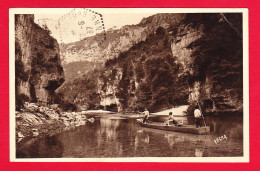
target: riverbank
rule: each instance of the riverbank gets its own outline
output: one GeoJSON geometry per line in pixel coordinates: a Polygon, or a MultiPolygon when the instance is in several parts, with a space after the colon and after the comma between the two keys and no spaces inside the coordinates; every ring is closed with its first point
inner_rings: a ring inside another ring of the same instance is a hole
{"type": "Polygon", "coordinates": [[[66,112],[60,113],[52,109],[32,103],[25,103],[24,108],[24,109],[20,111],[16,111],[15,115],[16,119],[16,142],[20,142],[24,139],[28,139],[39,136],[52,134],[54,132],[60,131],[66,128],[78,126],[83,125],[85,125],[87,121],[88,121],[86,116],[82,113],[70,112],[66,112]]]}
{"type": "MultiPolygon", "coordinates": [[[[192,157],[196,156],[201,157],[224,157],[231,156],[235,157],[243,155],[243,117],[206,117],[206,123],[210,126],[211,134],[205,135],[198,135],[160,130],[147,128],[143,127],[133,119],[124,120],[120,119],[113,120],[114,113],[111,115],[104,115],[100,117],[95,117],[95,121],[92,123],[86,123],[86,125],[68,129],[50,136],[45,136],[37,138],[33,138],[25,143],[18,144],[16,150],[16,158],[82,158],[137,157],[192,157]],[[224,135],[228,138],[215,143],[216,138],[224,135]]],[[[165,116],[160,116],[153,121],[160,122],[165,116]]],[[[194,118],[188,119],[188,124],[194,124],[194,118]]]]}
{"type": "MultiPolygon", "coordinates": [[[[138,118],[142,118],[145,116],[142,114],[131,113],[126,114],[122,114],[109,111],[101,110],[90,110],[78,112],[63,112],[61,113],[53,109],[32,103],[25,103],[24,109],[20,111],[15,113],[16,117],[16,142],[19,142],[25,139],[29,139],[35,137],[43,135],[49,135],[55,132],[59,132],[65,129],[72,128],[76,126],[85,125],[87,121],[92,122],[95,120],[88,118],[97,117],[106,117],[110,119],[117,119],[138,118]]],[[[150,117],[161,115],[167,115],[172,111],[174,116],[184,116],[187,106],[181,106],[179,107],[165,110],[155,113],[151,113],[150,117]]]]}

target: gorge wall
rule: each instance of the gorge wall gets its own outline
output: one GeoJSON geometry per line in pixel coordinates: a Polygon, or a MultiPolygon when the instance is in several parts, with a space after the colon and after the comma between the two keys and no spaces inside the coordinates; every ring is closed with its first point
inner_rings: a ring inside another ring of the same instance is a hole
{"type": "Polygon", "coordinates": [[[179,29],[183,30],[180,35],[185,35],[181,41],[177,42],[178,40],[173,43],[172,48],[173,54],[177,56],[180,61],[185,61],[184,65],[188,69],[190,74],[189,79],[189,103],[191,107],[198,103],[202,105],[206,112],[229,112],[236,111],[243,112],[243,51],[242,28],[242,14],[220,14],[204,14],[188,15],[179,29]],[[182,45],[182,51],[178,51],[180,45],[182,45]],[[188,53],[185,56],[184,52],[188,53]]]}
{"type": "Polygon", "coordinates": [[[34,15],[28,15],[20,14],[15,16],[15,77],[16,99],[16,104],[17,106],[21,105],[24,101],[48,103],[52,101],[54,92],[64,81],[64,74],[62,66],[61,67],[59,46],[56,40],[50,36],[50,32],[48,29],[46,30],[40,27],[34,23],[34,15]]]}
{"type": "Polygon", "coordinates": [[[175,27],[182,20],[185,15],[181,14],[159,14],[143,19],[139,24],[135,25],[126,25],[119,29],[111,29],[106,32],[106,39],[104,40],[103,34],[97,34],[96,36],[88,37],[80,41],[66,44],[62,44],[60,47],[61,51],[61,59],[65,72],[66,80],[69,80],[75,77],[80,76],[88,72],[92,69],[97,68],[101,68],[106,61],[106,60],[111,59],[118,57],[119,53],[124,52],[128,50],[134,45],[141,41],[144,41],[149,34],[154,34],[158,27],[168,28],[170,26],[175,27]],[[68,70],[68,72],[65,71],[68,70]]]}
{"type": "Polygon", "coordinates": [[[63,53],[63,59],[67,65],[71,64],[76,61],[69,62],[69,54],[72,48],[78,48],[80,57],[70,58],[82,62],[95,62],[100,66],[94,68],[88,67],[74,72],[84,73],[75,80],[69,81],[62,86],[59,92],[65,94],[65,99],[79,108],[87,109],[105,107],[109,109],[129,111],[136,111],[148,108],[152,111],[160,110],[166,108],[177,105],[190,104],[190,110],[198,103],[208,112],[243,111],[243,76],[242,35],[242,15],[238,13],[236,14],[158,14],[142,20],[138,25],[126,26],[118,30],[111,30],[107,33],[111,36],[103,45],[96,45],[101,47],[94,48],[89,45],[90,41],[83,41],[67,44],[69,52],[63,53]],[[87,47],[84,49],[79,47],[87,47]]]}

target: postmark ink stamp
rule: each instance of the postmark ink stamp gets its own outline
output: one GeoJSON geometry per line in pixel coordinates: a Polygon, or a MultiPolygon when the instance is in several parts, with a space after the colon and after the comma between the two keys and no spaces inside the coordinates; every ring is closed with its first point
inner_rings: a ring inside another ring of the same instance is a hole
{"type": "Polygon", "coordinates": [[[67,43],[79,41],[83,40],[87,37],[89,37],[93,36],[95,40],[99,45],[103,43],[106,39],[105,25],[104,22],[103,15],[97,12],[90,9],[82,8],[75,8],[68,13],[62,16],[58,21],[58,26],[60,33],[60,37],[59,37],[61,44],[62,45],[67,43]]]}

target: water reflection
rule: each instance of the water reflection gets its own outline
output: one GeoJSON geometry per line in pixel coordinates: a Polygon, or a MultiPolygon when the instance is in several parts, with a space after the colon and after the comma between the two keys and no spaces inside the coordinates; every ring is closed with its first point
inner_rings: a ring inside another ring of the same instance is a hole
{"type": "Polygon", "coordinates": [[[225,134],[227,137],[232,138],[239,139],[243,139],[243,118],[241,117],[207,117],[206,120],[207,124],[210,126],[211,132],[212,133],[213,133],[216,135],[221,136],[225,134]]]}
{"type": "Polygon", "coordinates": [[[135,138],[134,143],[134,147],[135,151],[137,150],[139,145],[142,144],[149,144],[150,140],[150,138],[148,134],[147,132],[146,134],[146,132],[142,130],[138,130],[136,135],[135,138]]]}
{"type": "MultiPolygon", "coordinates": [[[[32,141],[18,146],[17,155],[18,158],[31,157],[97,157],[168,157],[186,157],[229,156],[243,156],[243,118],[239,117],[233,118],[235,117],[207,117],[206,120],[207,125],[209,125],[212,133],[208,135],[199,135],[174,132],[145,128],[139,125],[135,119],[121,120],[113,120],[103,117],[99,118],[96,118],[94,123],[87,122],[85,126],[76,127],[53,136],[47,136],[40,139],[35,139],[32,141]],[[214,139],[225,134],[227,138],[218,144],[214,143],[214,139]]],[[[191,118],[186,118],[186,122],[191,124],[195,121],[191,118]]],[[[161,118],[156,118],[160,120],[161,118]]]]}
{"type": "Polygon", "coordinates": [[[195,151],[195,157],[203,157],[203,153],[204,149],[202,149],[196,148],[195,151]]]}
{"type": "Polygon", "coordinates": [[[171,149],[172,149],[175,143],[180,143],[184,141],[184,136],[177,136],[173,134],[171,134],[167,133],[169,134],[164,134],[164,136],[166,139],[171,149]]]}
{"type": "Polygon", "coordinates": [[[54,137],[47,137],[43,139],[38,139],[40,140],[35,141],[35,139],[32,139],[25,144],[22,149],[18,149],[16,156],[18,158],[46,158],[51,157],[49,158],[56,157],[62,157],[63,155],[63,148],[64,148],[62,144],[57,138],[58,137],[52,136],[54,137]],[[28,145],[32,145],[28,147],[28,145]]]}
{"type": "Polygon", "coordinates": [[[120,124],[120,120],[112,120],[108,118],[100,118],[99,123],[100,121],[100,125],[96,132],[97,136],[97,144],[98,148],[102,148],[102,146],[109,148],[113,148],[111,149],[102,149],[105,151],[110,150],[110,151],[112,155],[115,151],[118,155],[121,155],[123,153],[122,144],[121,146],[120,142],[116,141],[118,136],[118,132],[117,130],[120,124]]]}
{"type": "Polygon", "coordinates": [[[104,136],[106,136],[107,140],[109,140],[116,139],[117,137],[117,133],[116,129],[119,127],[120,121],[121,120],[113,120],[105,118],[100,118],[100,128],[101,129],[97,130],[97,135],[101,137],[104,136]]]}

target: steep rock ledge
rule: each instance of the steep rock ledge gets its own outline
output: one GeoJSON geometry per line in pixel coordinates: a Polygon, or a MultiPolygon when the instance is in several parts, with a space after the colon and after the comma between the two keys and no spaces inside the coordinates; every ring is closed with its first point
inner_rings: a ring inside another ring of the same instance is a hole
{"type": "Polygon", "coordinates": [[[190,109],[198,103],[204,108],[206,112],[243,112],[243,64],[242,41],[242,18],[241,14],[194,14],[192,15],[187,15],[185,19],[178,28],[175,38],[172,44],[172,49],[173,55],[177,57],[178,62],[183,66],[185,72],[189,73],[189,99],[190,109]]]}
{"type": "Polygon", "coordinates": [[[15,70],[16,78],[15,82],[16,86],[16,106],[18,107],[26,101],[41,102],[45,104],[49,103],[53,100],[53,96],[54,92],[64,81],[64,74],[63,69],[61,65],[60,58],[59,46],[56,40],[50,36],[50,32],[47,28],[46,30],[40,27],[34,23],[34,15],[29,15],[20,14],[15,16],[15,70]]]}

